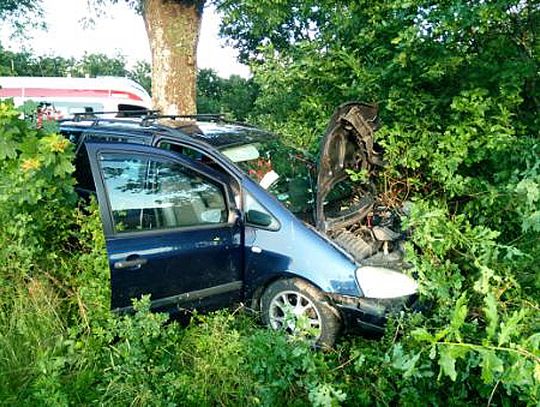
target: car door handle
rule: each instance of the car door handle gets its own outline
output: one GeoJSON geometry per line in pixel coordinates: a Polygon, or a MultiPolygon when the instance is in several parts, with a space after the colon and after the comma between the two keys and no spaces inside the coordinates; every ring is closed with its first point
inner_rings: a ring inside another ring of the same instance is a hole
{"type": "Polygon", "coordinates": [[[115,269],[136,268],[140,268],[141,266],[146,264],[148,260],[144,258],[138,258],[134,259],[115,262],[113,266],[114,266],[115,269]]]}

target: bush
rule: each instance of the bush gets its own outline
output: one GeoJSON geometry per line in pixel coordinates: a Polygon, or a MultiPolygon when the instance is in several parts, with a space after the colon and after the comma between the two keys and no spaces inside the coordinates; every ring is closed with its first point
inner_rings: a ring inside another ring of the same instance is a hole
{"type": "MultiPolygon", "coordinates": [[[[379,182],[384,191],[397,202],[408,199],[415,203],[405,225],[411,231],[407,259],[414,265],[420,282],[421,296],[431,304],[422,314],[395,316],[382,339],[345,338],[334,352],[313,352],[307,345],[257,327],[249,317],[225,311],[193,320],[187,328],[148,311],[148,298],[137,303],[135,316],[117,316],[109,312],[108,266],[96,203],[79,208],[73,191],[73,147],[60,135],[32,127],[8,103],[0,102],[0,399],[7,404],[21,403],[30,405],[104,404],[103,405],[537,405],[540,402],[540,273],[536,264],[540,254],[537,40],[528,24],[516,25],[514,19],[525,22],[526,8],[511,8],[509,3],[480,2],[464,8],[456,2],[421,8],[417,2],[355,3],[316,2],[317,22],[326,22],[313,42],[294,41],[286,48],[271,43],[255,75],[261,94],[258,100],[259,120],[282,132],[289,142],[316,152],[317,140],[334,106],[348,99],[380,100],[384,126],[376,136],[385,149],[389,165],[379,182]],[[419,30],[419,12],[428,24],[419,30]],[[505,3],[511,11],[500,12],[505,3]]],[[[281,13],[263,21],[269,24],[279,21],[281,13]]]]}
{"type": "Polygon", "coordinates": [[[233,39],[243,57],[252,61],[259,90],[255,119],[298,146],[316,152],[328,117],[339,104],[352,100],[379,103],[382,128],[374,136],[384,149],[387,166],[379,180],[379,190],[391,202],[413,201],[412,215],[403,225],[411,231],[407,259],[414,264],[421,287],[421,296],[432,305],[421,315],[396,320],[399,334],[391,344],[351,345],[350,351],[373,353],[376,366],[366,372],[378,389],[360,390],[359,379],[351,378],[347,401],[355,400],[359,404],[536,404],[540,402],[539,302],[540,275],[537,264],[540,253],[540,151],[538,31],[533,28],[540,22],[540,9],[531,2],[449,2],[393,1],[382,2],[294,1],[250,0],[239,2],[224,0],[219,2],[224,16],[223,31],[233,39]]]}

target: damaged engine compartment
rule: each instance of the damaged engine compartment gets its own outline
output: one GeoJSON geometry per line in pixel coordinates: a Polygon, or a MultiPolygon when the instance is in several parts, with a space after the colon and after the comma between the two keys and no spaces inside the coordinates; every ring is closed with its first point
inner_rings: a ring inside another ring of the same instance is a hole
{"type": "Polygon", "coordinates": [[[302,221],[313,225],[353,257],[358,264],[366,266],[377,266],[400,270],[406,267],[403,261],[403,243],[406,235],[401,231],[401,218],[407,213],[406,208],[386,204],[376,186],[377,174],[384,166],[382,151],[374,141],[374,134],[379,127],[378,106],[356,102],[351,102],[339,106],[332,116],[320,144],[318,163],[300,155],[297,150],[289,150],[272,138],[254,144],[258,152],[255,159],[238,162],[242,169],[273,195],[302,221]]]}
{"type": "Polygon", "coordinates": [[[403,243],[405,236],[401,231],[400,218],[407,213],[405,208],[390,208],[380,200],[374,181],[378,171],[383,167],[382,154],[375,146],[373,136],[378,127],[378,106],[353,102],[340,106],[333,115],[321,143],[319,168],[318,172],[315,217],[317,229],[324,233],[354,258],[360,265],[381,266],[399,270],[404,267],[403,260],[403,243]]]}

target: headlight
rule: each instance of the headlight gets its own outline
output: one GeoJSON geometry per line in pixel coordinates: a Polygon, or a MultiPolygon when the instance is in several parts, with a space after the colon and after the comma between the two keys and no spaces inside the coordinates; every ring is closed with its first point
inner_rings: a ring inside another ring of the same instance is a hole
{"type": "Polygon", "coordinates": [[[411,295],[417,292],[418,285],[415,280],[405,274],[381,267],[365,266],[357,269],[356,272],[357,279],[364,296],[368,298],[378,298],[383,299],[401,297],[411,295]]]}

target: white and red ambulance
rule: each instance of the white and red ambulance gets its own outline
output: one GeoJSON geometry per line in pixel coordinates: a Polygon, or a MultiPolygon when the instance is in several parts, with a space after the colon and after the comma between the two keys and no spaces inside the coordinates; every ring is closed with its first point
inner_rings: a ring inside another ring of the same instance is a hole
{"type": "Polygon", "coordinates": [[[135,82],[126,78],[109,76],[93,78],[49,77],[0,77],[0,99],[13,98],[15,105],[19,106],[28,101],[34,101],[50,111],[55,112],[56,118],[63,118],[72,116],[77,113],[90,114],[97,112],[115,112],[100,117],[125,117],[151,109],[151,98],[144,88],[135,82]]]}

